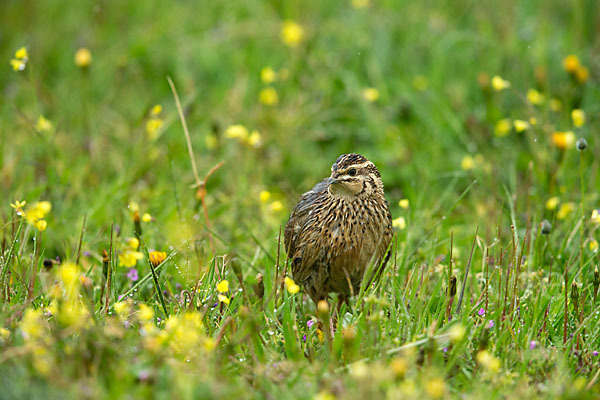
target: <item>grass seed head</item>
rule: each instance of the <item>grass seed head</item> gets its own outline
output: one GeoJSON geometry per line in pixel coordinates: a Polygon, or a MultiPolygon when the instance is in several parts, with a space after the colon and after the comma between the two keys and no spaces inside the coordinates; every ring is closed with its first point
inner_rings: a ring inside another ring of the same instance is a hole
{"type": "Polygon", "coordinates": [[[579,297],[579,293],[578,286],[576,282],[573,282],[571,288],[571,300],[576,303],[579,297]]]}
{"type": "Polygon", "coordinates": [[[547,235],[551,232],[552,226],[550,222],[546,219],[544,219],[541,224],[541,232],[543,235],[547,235]]]}
{"type": "Polygon", "coordinates": [[[454,297],[456,295],[457,289],[457,278],[454,276],[453,275],[450,279],[450,289],[449,291],[450,297],[454,297]]]}
{"type": "Polygon", "coordinates": [[[585,151],[586,150],[588,146],[587,142],[585,138],[579,138],[576,143],[576,146],[577,150],[581,151],[585,151]]]}

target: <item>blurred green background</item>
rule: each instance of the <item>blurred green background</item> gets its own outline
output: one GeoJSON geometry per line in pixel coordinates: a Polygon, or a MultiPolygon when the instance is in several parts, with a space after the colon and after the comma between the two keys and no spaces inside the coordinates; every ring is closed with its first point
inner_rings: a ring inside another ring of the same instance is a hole
{"type": "MultiPolygon", "coordinates": [[[[522,2],[434,1],[422,2],[374,1],[366,8],[354,8],[351,2],[267,2],[249,1],[185,2],[132,1],[124,2],[2,1],[3,28],[0,49],[7,63],[0,77],[2,138],[0,144],[1,184],[5,199],[47,197],[55,206],[56,216],[76,217],[87,213],[93,223],[101,225],[118,216],[118,211],[131,199],[141,201],[161,219],[175,212],[174,189],[188,206],[193,200],[187,188],[193,181],[183,135],[166,77],[171,75],[183,100],[201,175],[220,160],[227,162],[209,183],[210,212],[221,221],[237,222],[242,214],[250,221],[254,216],[245,212],[246,207],[255,207],[258,190],[266,189],[280,194],[288,211],[300,193],[328,174],[328,168],[340,153],[361,152],[380,166],[390,202],[405,196],[428,205],[459,171],[463,155],[481,153],[492,165],[493,182],[479,182],[491,186],[514,178],[514,162],[522,156],[520,139],[495,140],[492,125],[506,115],[527,120],[529,112],[521,97],[530,86],[559,96],[569,80],[560,63],[567,54],[576,53],[586,65],[597,62],[599,14],[596,1],[555,2],[541,1],[522,2]],[[478,84],[478,74],[501,75],[520,92],[486,105],[486,96],[478,84]],[[252,150],[222,136],[226,126],[240,123],[263,134],[263,146],[252,150]],[[158,140],[148,141],[143,128],[152,105],[162,103],[166,124],[158,140]],[[302,26],[305,35],[297,47],[286,46],[279,37],[283,20],[293,20],[302,26]],[[31,58],[24,73],[12,73],[8,61],[21,45],[27,47],[31,58]],[[72,60],[79,47],[88,47],[94,57],[88,71],[81,71],[72,60]],[[259,103],[259,92],[265,86],[274,86],[280,99],[275,107],[259,103]],[[287,71],[287,77],[268,85],[260,81],[261,68],[287,71]],[[39,114],[51,120],[55,129],[47,134],[36,133],[34,127],[39,114]],[[363,100],[362,89],[375,87],[381,95],[374,104],[363,100]],[[206,146],[209,135],[217,137],[214,149],[206,146]],[[168,179],[170,164],[174,180],[168,179]]],[[[597,88],[592,83],[579,102],[593,116],[599,107],[597,88]]],[[[569,118],[566,111],[555,123],[567,125],[569,118]]],[[[61,220],[56,228],[71,229],[70,221],[61,220]]]]}
{"type": "MultiPolygon", "coordinates": [[[[149,248],[178,252],[163,279],[190,287],[200,264],[203,269],[219,254],[239,254],[248,281],[273,262],[258,251],[276,257],[278,232],[301,194],[329,174],[329,167],[341,153],[358,152],[375,162],[381,172],[392,213],[397,220],[399,247],[404,271],[449,252],[449,236],[453,232],[458,266],[464,266],[475,229],[491,243],[497,233],[509,237],[513,223],[521,236],[528,225],[535,228],[544,217],[551,221],[563,244],[559,251],[565,259],[578,253],[580,247],[563,245],[576,221],[576,209],[581,199],[580,162],[584,167],[586,215],[599,206],[598,135],[600,48],[600,3],[594,0],[554,1],[424,1],[358,0],[336,1],[100,1],[2,0],[0,38],[0,191],[3,234],[9,242],[15,225],[8,204],[16,200],[48,200],[52,206],[43,240],[43,258],[74,259],[83,221],[87,216],[83,263],[86,268],[99,264],[101,251],[109,247],[111,225],[115,223],[118,241],[132,235],[131,201],[152,217],[142,225],[149,248]],[[219,162],[225,163],[209,177],[204,200],[211,225],[208,229],[180,120],[167,77],[172,78],[181,99],[200,180],[219,162]],[[578,154],[572,141],[564,147],[556,137],[587,138],[588,152],[578,154]],[[28,54],[24,71],[13,71],[10,61],[23,45],[28,54]],[[586,76],[567,71],[564,58],[575,55],[586,76]],[[584,110],[586,122],[578,127],[572,115],[572,109],[584,110]],[[76,54],[82,47],[90,51],[91,60],[75,61],[76,54]],[[511,83],[505,90],[494,86],[494,76],[511,83]],[[513,121],[527,121],[527,129],[518,133],[513,121]],[[546,202],[556,196],[559,207],[549,207],[546,202]],[[399,199],[409,199],[409,208],[400,208],[399,199]],[[563,204],[571,204],[562,214],[556,212],[563,204]]],[[[127,289],[126,269],[119,269],[119,290],[127,289]]]]}

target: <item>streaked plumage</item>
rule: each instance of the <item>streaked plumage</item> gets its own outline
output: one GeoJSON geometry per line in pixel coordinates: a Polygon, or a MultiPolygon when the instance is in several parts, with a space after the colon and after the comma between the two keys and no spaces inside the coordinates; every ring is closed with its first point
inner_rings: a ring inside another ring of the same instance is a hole
{"type": "Polygon", "coordinates": [[[315,302],[328,297],[329,293],[336,292],[345,298],[358,292],[366,269],[371,261],[377,267],[381,264],[383,269],[389,257],[388,249],[392,236],[392,218],[384,194],[383,185],[379,172],[373,163],[359,154],[347,154],[339,157],[331,167],[331,176],[318,183],[313,189],[303,194],[292,212],[285,229],[285,244],[294,280],[303,286],[305,290],[315,302]]]}

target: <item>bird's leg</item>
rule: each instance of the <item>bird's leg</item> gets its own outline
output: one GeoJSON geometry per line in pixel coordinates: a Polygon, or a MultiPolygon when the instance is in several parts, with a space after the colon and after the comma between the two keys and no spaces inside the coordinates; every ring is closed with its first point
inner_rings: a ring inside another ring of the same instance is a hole
{"type": "Polygon", "coordinates": [[[339,319],[341,312],[341,308],[344,303],[348,304],[348,300],[347,296],[340,294],[339,293],[336,306],[332,313],[332,315],[330,321],[330,329],[331,337],[333,337],[335,332],[337,329],[339,319]]]}
{"type": "Polygon", "coordinates": [[[336,314],[339,315],[341,311],[341,308],[344,303],[349,307],[349,301],[347,296],[340,294],[338,297],[336,309],[336,314]]]}

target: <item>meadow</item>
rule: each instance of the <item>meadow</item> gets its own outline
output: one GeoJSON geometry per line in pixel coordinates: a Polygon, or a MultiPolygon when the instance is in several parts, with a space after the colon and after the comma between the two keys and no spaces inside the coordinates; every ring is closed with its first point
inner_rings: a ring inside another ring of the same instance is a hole
{"type": "Polygon", "coordinates": [[[400,0],[288,1],[30,1],[2,0],[0,39],[0,368],[1,398],[150,398],[411,399],[600,398],[600,325],[599,276],[600,204],[599,144],[600,5],[592,0],[475,1],[469,0],[412,2],[400,0]],[[281,233],[299,196],[329,174],[330,166],[341,153],[362,153],[379,167],[394,220],[392,257],[382,277],[341,308],[333,335],[328,328],[335,307],[316,307],[290,275],[281,233]]]}

